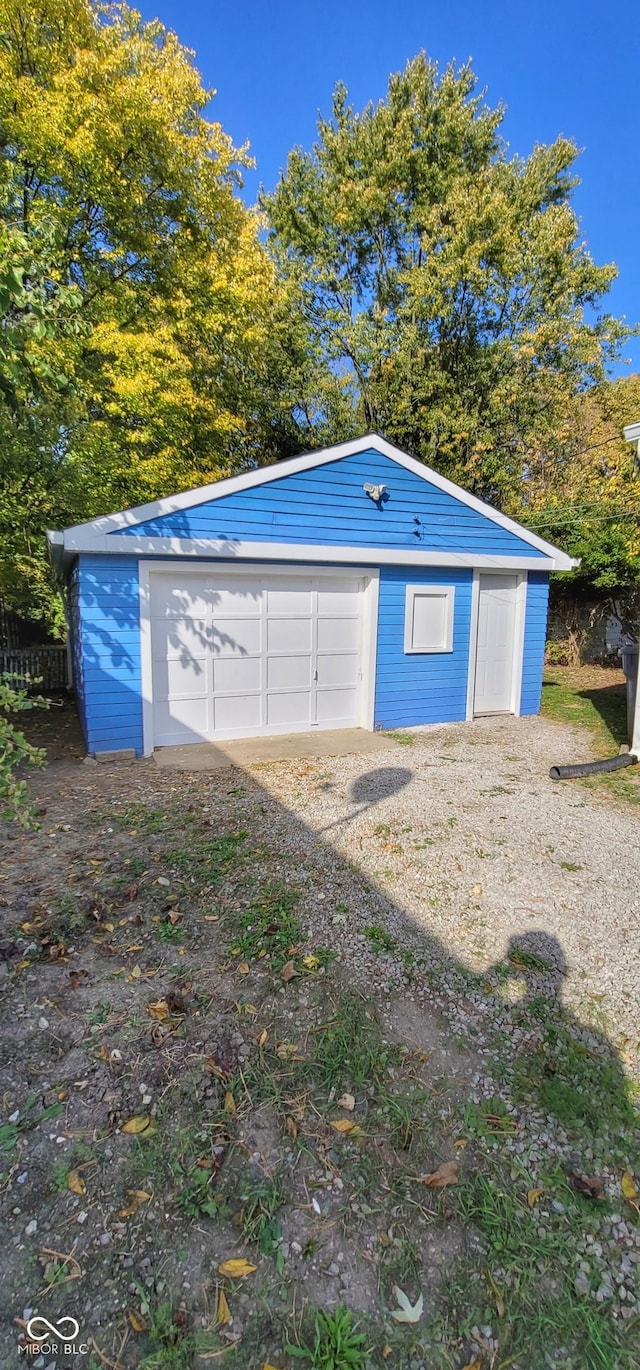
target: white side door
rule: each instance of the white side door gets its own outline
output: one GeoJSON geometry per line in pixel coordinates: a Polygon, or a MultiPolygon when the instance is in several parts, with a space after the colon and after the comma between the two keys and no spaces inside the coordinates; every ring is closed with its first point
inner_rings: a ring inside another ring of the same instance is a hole
{"type": "Polygon", "coordinates": [[[516,616],[518,576],[487,573],[479,576],[478,613],[474,702],[474,715],[512,712],[515,659],[516,616]]]}

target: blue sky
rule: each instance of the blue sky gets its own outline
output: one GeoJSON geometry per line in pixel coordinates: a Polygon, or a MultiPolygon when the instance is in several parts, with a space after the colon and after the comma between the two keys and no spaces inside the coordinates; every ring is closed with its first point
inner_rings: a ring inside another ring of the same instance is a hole
{"type": "MultiPolygon", "coordinates": [[[[292,146],[312,144],[318,110],[327,114],[335,81],[344,81],[357,108],[384,95],[388,75],[423,48],[442,65],[454,58],[461,62],[470,57],[489,102],[508,106],[502,132],[512,151],[525,156],[536,142],[550,142],[560,133],[573,138],[583,151],[577,166],[583,184],[574,192],[583,234],[597,263],[616,261],[620,275],[609,297],[609,308],[632,323],[640,322],[640,6],[633,0],[471,0],[246,0],[145,0],[140,7],[147,18],[158,17],[194,50],[205,83],[219,92],[210,109],[238,145],[248,140],[258,169],[246,177],[246,196],[253,201],[260,183],[272,188],[292,146]]],[[[640,337],[625,349],[632,365],[620,368],[623,373],[640,369],[640,337]]]]}

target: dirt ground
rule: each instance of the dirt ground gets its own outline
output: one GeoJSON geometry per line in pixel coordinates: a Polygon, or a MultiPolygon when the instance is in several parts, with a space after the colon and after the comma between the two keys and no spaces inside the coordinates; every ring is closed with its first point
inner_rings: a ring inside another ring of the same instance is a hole
{"type": "Polygon", "coordinates": [[[583,790],[550,790],[547,765],[576,756],[576,731],[541,720],[397,736],[397,757],[327,758],[194,775],[158,770],[153,760],[115,765],[87,764],[70,708],[34,720],[34,739],[47,745],[48,765],[32,782],[40,829],[0,835],[2,1110],[0,1129],[2,1365],[188,1369],[218,1360],[240,1368],[312,1366],[539,1370],[630,1370],[640,1359],[638,1151],[633,1099],[639,1037],[635,978],[638,894],[612,893],[611,861],[638,865],[637,817],[583,790]],[[67,1317],[80,1325],[69,1353],[55,1331],[67,1317]],[[29,1323],[40,1318],[53,1328],[48,1341],[30,1341],[29,1323]],[[340,1307],[354,1348],[337,1354],[340,1307]]]}

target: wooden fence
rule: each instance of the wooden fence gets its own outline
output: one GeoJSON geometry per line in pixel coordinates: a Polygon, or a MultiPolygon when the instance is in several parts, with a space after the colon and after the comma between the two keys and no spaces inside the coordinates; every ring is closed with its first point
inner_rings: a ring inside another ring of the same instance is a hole
{"type": "Polygon", "coordinates": [[[20,649],[27,647],[47,645],[47,632],[44,624],[27,621],[9,609],[0,600],[0,650],[7,650],[20,649]]]}
{"type": "Polygon", "coordinates": [[[15,688],[25,689],[30,693],[50,694],[65,690],[69,687],[67,653],[66,647],[61,645],[45,645],[7,650],[0,650],[0,677],[15,688]]]}

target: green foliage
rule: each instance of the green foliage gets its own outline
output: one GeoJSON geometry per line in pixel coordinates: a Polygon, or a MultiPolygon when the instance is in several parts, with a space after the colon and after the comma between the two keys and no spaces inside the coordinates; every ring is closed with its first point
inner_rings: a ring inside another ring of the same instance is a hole
{"type": "Polygon", "coordinates": [[[44,538],[45,527],[67,524],[223,475],[305,445],[298,430],[308,422],[300,410],[294,418],[298,369],[308,366],[304,321],[294,315],[292,288],[281,284],[260,239],[260,219],[244,207],[236,191],[249,159],[204,112],[210,98],[187,50],[158,21],[147,22],[125,5],[102,5],[89,0],[0,0],[0,591],[11,606],[53,617],[44,538]]]}
{"type": "Polygon", "coordinates": [[[366,1362],[366,1340],[364,1334],[357,1332],[353,1320],[353,1316],[349,1310],[338,1306],[333,1313],[319,1312],[316,1317],[313,1345],[295,1345],[287,1343],[286,1349],[289,1356],[309,1363],[313,1370],[363,1370],[366,1362]]]}
{"type": "Polygon", "coordinates": [[[35,822],[33,808],[29,800],[27,782],[20,774],[21,766],[41,767],[44,763],[45,755],[43,751],[33,746],[13,723],[13,715],[26,712],[37,706],[45,706],[45,700],[28,697],[25,690],[15,690],[0,675],[0,816],[14,821],[27,828],[35,822]]]}
{"type": "Polygon", "coordinates": [[[332,373],[342,429],[376,429],[481,496],[520,509],[530,454],[547,448],[565,414],[567,400],[602,377],[626,330],[616,319],[595,313],[616,274],[614,266],[596,267],[585,246],[571,201],[577,148],[563,137],[548,147],[538,145],[527,159],[510,158],[499,134],[504,111],[484,105],[470,66],[439,68],[422,54],[390,78],[386,99],[357,113],[342,86],[336,87],[331,118],[318,121],[318,140],[310,152],[294,149],[274,194],[263,199],[271,230],[271,247],[287,276],[302,293],[307,318],[319,341],[325,365],[332,373]]]}
{"type": "Polygon", "coordinates": [[[300,898],[300,892],[280,884],[275,884],[266,887],[258,900],[240,912],[236,920],[239,933],[233,948],[234,954],[249,958],[261,956],[268,958],[268,964],[277,969],[281,968],[290,958],[292,946],[304,940],[300,924],[293,911],[300,898]]]}
{"type": "Polygon", "coordinates": [[[570,605],[572,592],[579,606],[588,586],[590,599],[596,597],[621,619],[624,630],[637,635],[640,612],[640,470],[634,446],[624,441],[623,428],[640,414],[640,375],[604,383],[573,399],[547,450],[537,452],[530,462],[526,501],[528,523],[545,538],[558,542],[581,562],[580,567],[559,582],[555,591],[567,609],[570,605]]]}

